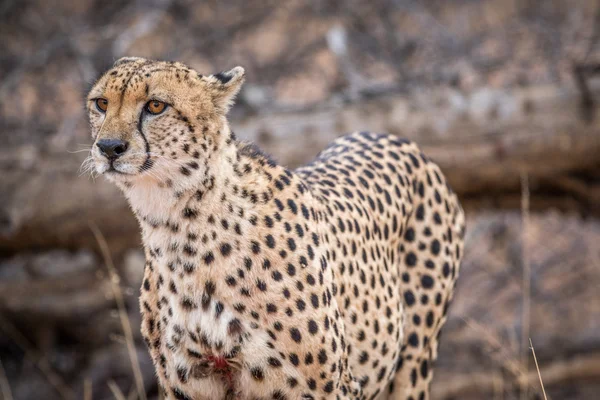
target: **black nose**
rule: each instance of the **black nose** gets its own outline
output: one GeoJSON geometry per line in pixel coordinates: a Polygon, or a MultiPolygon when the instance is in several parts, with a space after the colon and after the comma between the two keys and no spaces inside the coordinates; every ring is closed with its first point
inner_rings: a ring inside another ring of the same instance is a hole
{"type": "Polygon", "coordinates": [[[97,142],[97,145],[103,155],[112,160],[116,159],[125,153],[128,147],[128,142],[118,139],[102,139],[97,142]]]}

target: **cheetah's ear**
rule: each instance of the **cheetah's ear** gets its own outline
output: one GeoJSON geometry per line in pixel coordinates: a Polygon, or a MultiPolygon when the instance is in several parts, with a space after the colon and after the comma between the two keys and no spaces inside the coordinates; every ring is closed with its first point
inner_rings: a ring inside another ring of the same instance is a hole
{"type": "Polygon", "coordinates": [[[122,57],[115,61],[113,65],[113,68],[126,63],[129,63],[139,61],[144,59],[140,57],[133,57],[129,56],[131,57],[122,57]]]}
{"type": "Polygon", "coordinates": [[[216,74],[202,77],[202,80],[206,82],[208,90],[212,97],[215,105],[220,112],[221,110],[224,114],[228,112],[234,102],[235,97],[241,89],[241,87],[245,80],[245,72],[244,68],[238,66],[230,70],[222,72],[216,74]]]}

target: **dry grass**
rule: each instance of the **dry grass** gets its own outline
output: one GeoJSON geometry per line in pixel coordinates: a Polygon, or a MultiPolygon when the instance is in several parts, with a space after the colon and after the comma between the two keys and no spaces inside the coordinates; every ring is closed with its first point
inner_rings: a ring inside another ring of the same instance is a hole
{"type": "MultiPolygon", "coordinates": [[[[521,206],[522,224],[521,237],[522,255],[523,277],[522,316],[521,327],[522,325],[521,336],[521,371],[526,377],[528,374],[528,357],[527,344],[530,334],[530,315],[531,299],[530,295],[531,277],[531,270],[528,245],[529,225],[530,194],[529,187],[528,176],[526,172],[522,172],[521,177],[521,206]]],[[[521,400],[526,400],[528,397],[528,385],[525,384],[520,386],[521,400]]]]}
{"type": "MultiPolygon", "coordinates": [[[[600,356],[596,355],[586,355],[567,360],[555,361],[544,367],[540,368],[540,372],[532,371],[529,375],[518,378],[521,384],[527,384],[532,389],[536,389],[540,375],[544,377],[544,386],[555,386],[568,385],[574,382],[593,381],[598,381],[600,378],[600,356]]],[[[467,374],[456,376],[442,388],[436,388],[432,394],[432,399],[442,398],[446,399],[455,398],[474,398],[472,395],[492,392],[498,387],[500,382],[496,374],[491,374],[488,372],[473,372],[467,374]]],[[[545,390],[539,392],[541,398],[548,399],[545,395],[545,390]]],[[[498,396],[495,398],[504,398],[498,396]]],[[[510,385],[509,381],[506,386],[510,385]]]]}
{"type": "Polygon", "coordinates": [[[2,393],[2,399],[5,400],[13,400],[11,389],[2,364],[2,363],[0,359],[0,393],[2,393]]]}
{"type": "Polygon", "coordinates": [[[530,348],[531,349],[534,360],[542,391],[544,399],[547,400],[547,395],[546,397],[545,389],[542,378],[534,348],[532,343],[531,338],[529,338],[530,348]]]}
{"type": "Polygon", "coordinates": [[[49,362],[29,341],[9,320],[0,316],[0,330],[4,331],[7,336],[18,346],[24,351],[26,358],[38,368],[50,384],[55,389],[62,399],[70,400],[75,398],[75,392],[63,381],[62,377],[53,370],[49,362]]]}
{"type": "Polygon", "coordinates": [[[113,379],[112,381],[108,382],[108,386],[113,394],[115,400],[127,400],[127,399],[113,379]]]}
{"type": "Polygon", "coordinates": [[[92,400],[92,381],[88,378],[86,378],[84,382],[83,389],[84,387],[83,394],[83,399],[86,400],[92,400]]]}
{"type": "MultiPolygon", "coordinates": [[[[120,285],[120,278],[115,267],[106,241],[100,230],[91,220],[89,224],[99,246],[107,268],[110,282],[114,297],[117,304],[120,320],[124,334],[136,387],[137,391],[138,400],[146,400],[146,396],[144,388],[143,377],[142,375],[130,321],[126,309],[123,294],[120,285]]],[[[109,386],[115,395],[114,390],[110,381],[109,386]]]]}
{"type": "MultiPolygon", "coordinates": [[[[470,318],[463,318],[467,325],[478,333],[479,337],[490,347],[490,356],[503,370],[508,371],[513,378],[511,383],[518,387],[521,400],[529,399],[530,388],[534,390],[529,372],[529,348],[533,349],[530,338],[531,304],[531,266],[528,241],[530,230],[530,196],[528,176],[524,171],[521,175],[521,236],[522,290],[522,307],[520,341],[515,340],[512,345],[506,343],[493,331],[470,318]],[[515,347],[519,350],[516,356],[510,349],[515,347]]],[[[494,392],[494,398],[500,398],[503,394],[505,383],[501,375],[495,374],[491,377],[485,376],[473,380],[476,384],[478,381],[481,387],[488,387],[494,392]]],[[[542,384],[543,395],[546,399],[544,388],[542,384]]],[[[466,386],[470,386],[466,381],[466,386]]]]}

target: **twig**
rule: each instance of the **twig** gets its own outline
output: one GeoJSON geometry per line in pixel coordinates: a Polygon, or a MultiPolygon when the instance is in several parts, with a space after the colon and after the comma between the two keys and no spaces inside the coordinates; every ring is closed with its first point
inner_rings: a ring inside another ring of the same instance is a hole
{"type": "Polygon", "coordinates": [[[127,400],[136,400],[137,395],[136,391],[134,387],[131,387],[127,397],[127,400]]]}
{"type": "Polygon", "coordinates": [[[0,387],[3,399],[4,400],[13,400],[12,394],[9,382],[5,373],[1,360],[0,361],[0,387]]]}
{"type": "MultiPolygon", "coordinates": [[[[522,251],[523,273],[523,300],[522,319],[521,342],[521,369],[523,374],[528,375],[528,356],[525,350],[526,342],[529,337],[530,327],[530,296],[531,272],[528,248],[529,218],[529,209],[530,197],[528,180],[528,176],[526,172],[521,172],[521,190],[522,194],[521,199],[522,227],[522,251]]],[[[520,386],[521,399],[526,400],[528,396],[528,385],[525,384],[520,386]]]]}
{"type": "Polygon", "coordinates": [[[125,396],[113,379],[111,381],[107,383],[116,400],[127,400],[125,396]]]}
{"type": "Polygon", "coordinates": [[[547,398],[541,374],[534,349],[531,338],[529,338],[530,348],[532,352],[535,364],[543,394],[544,399],[547,400],[547,398]]]}
{"type": "Polygon", "coordinates": [[[463,318],[463,320],[470,328],[479,333],[481,337],[493,351],[497,352],[498,354],[491,353],[491,358],[500,365],[514,377],[520,382],[525,375],[521,368],[521,364],[506,351],[511,347],[503,344],[500,338],[498,338],[495,332],[493,332],[478,322],[470,318],[463,318]]]}
{"type": "Polygon", "coordinates": [[[84,400],[92,400],[92,382],[90,378],[86,378],[84,381],[84,394],[83,396],[84,400]]]}
{"type": "Polygon", "coordinates": [[[89,221],[89,225],[99,246],[107,268],[114,297],[116,301],[119,312],[120,319],[125,337],[130,360],[138,394],[139,400],[146,400],[143,378],[140,367],[130,322],[128,317],[122,292],[119,283],[120,279],[111,257],[107,242],[98,227],[94,222],[89,221]]]}

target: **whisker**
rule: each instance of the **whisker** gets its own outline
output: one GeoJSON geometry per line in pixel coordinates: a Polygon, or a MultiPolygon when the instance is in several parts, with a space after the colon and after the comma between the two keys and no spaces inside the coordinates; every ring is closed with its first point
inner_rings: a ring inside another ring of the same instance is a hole
{"type": "Polygon", "coordinates": [[[87,148],[78,150],[70,151],[72,150],[67,150],[67,152],[71,154],[83,152],[87,151],[91,151],[92,150],[91,146],[90,148],[87,148]]]}

